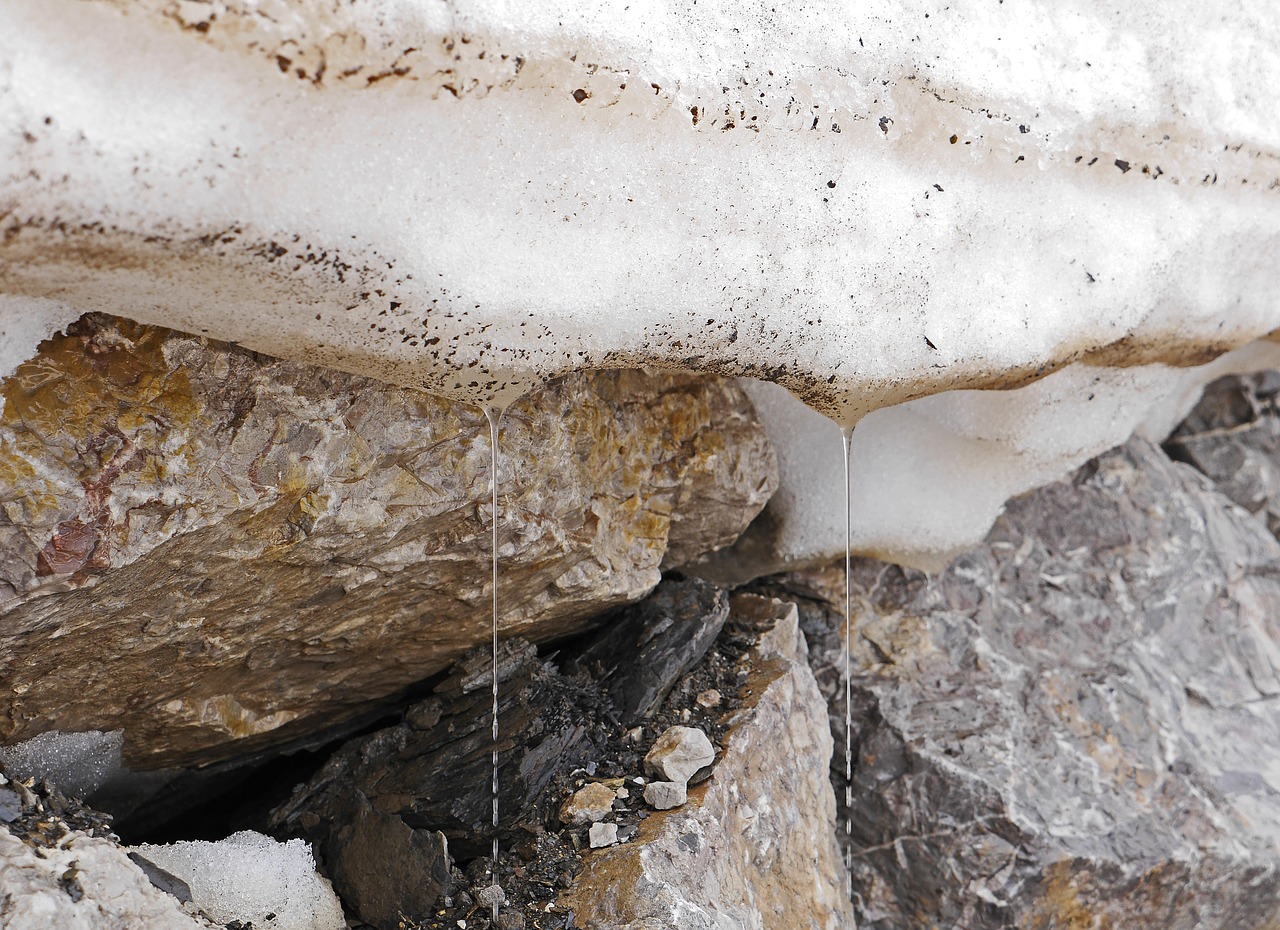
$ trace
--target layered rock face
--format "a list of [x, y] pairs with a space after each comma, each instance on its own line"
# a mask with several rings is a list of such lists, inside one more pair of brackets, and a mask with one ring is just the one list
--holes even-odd
[[[490, 621], [490, 440], [482, 411], [369, 380], [266, 358], [218, 343], [95, 316], [49, 342], [6, 382], [0, 432], [0, 652], [5, 684], [0, 739], [8, 744], [50, 730], [125, 729], [125, 760], [138, 769], [209, 762], [308, 736], [436, 672], [488, 636]], [[772, 451], [745, 395], [729, 381], [618, 372], [574, 376], [511, 408], [501, 422], [501, 633], [543, 640], [566, 635], [609, 607], [642, 597], [668, 568], [732, 540], [767, 500], [776, 483]]]
[[588, 917], [590, 926], [606, 930], [657, 930], [676, 926], [690, 930], [740, 930], [782, 927], [833, 930], [853, 926], [850, 905], [844, 897], [844, 870], [835, 840], [835, 798], [823, 771], [833, 752], [823, 700], [809, 667], [807, 648], [793, 605], [748, 595], [735, 599], [734, 610], [769, 624], [753, 655], [754, 672], [746, 690], [750, 697], [731, 719], [726, 749], [710, 782], [690, 790], [687, 806], [646, 819], [634, 843], [594, 855], [563, 902]]
[[[1145, 928], [1266, 928], [1280, 918], [1280, 785], [1276, 784], [1280, 726], [1273, 699], [1280, 691], [1280, 545], [1264, 523], [1236, 505], [1203, 477], [1147, 442], [1135, 440], [1064, 481], [1011, 504], [984, 544], [933, 577], [870, 560], [855, 561], [852, 804], [840, 813], [852, 822], [851, 849], [859, 927], [886, 930], [930, 925], [1031, 930], [1081, 926]], [[798, 598], [820, 679], [833, 703], [832, 728], [844, 743], [841, 654], [842, 570], [786, 576], [765, 588]], [[1213, 434], [1189, 430], [1180, 446], [1219, 444], [1218, 462], [1272, 430], [1263, 422], [1239, 423]], [[1240, 399], [1239, 382], [1216, 393]], [[832, 773], [843, 782], [840, 746]]]

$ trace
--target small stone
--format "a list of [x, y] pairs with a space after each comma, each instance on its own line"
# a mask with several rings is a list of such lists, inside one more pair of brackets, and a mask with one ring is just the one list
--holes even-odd
[[653, 781], [645, 788], [644, 795], [645, 801], [657, 810], [666, 810], [681, 806], [687, 801], [687, 793], [685, 785], [679, 782], [659, 781]]
[[485, 908], [492, 909], [495, 905], [499, 907], [507, 904], [507, 898], [502, 888], [495, 883], [487, 886], [478, 891], [476, 895], [477, 902]]
[[500, 914], [498, 921], [498, 930], [525, 930], [526, 923], [523, 915], [516, 911], [508, 911]]
[[708, 689], [699, 693], [696, 698], [696, 703], [704, 709], [710, 709], [719, 706], [722, 700], [722, 696], [717, 689]]
[[634, 747], [639, 745], [644, 739], [644, 726], [635, 726], [628, 730], [624, 736], [624, 741], [626, 745]]
[[591, 826], [589, 833], [589, 840], [591, 848], [601, 848], [611, 846], [617, 843], [618, 828], [616, 824], [610, 823], [596, 823]]
[[620, 787], [615, 791], [616, 797], [620, 800], [625, 800], [630, 797], [630, 793], [628, 789], [624, 787]]
[[658, 776], [662, 780], [684, 784], [700, 769], [711, 764], [715, 757], [715, 752], [707, 736], [700, 730], [691, 727], [673, 726], [666, 730], [655, 742], [644, 760], [645, 769], [649, 774]]
[[600, 783], [590, 783], [573, 794], [562, 806], [559, 813], [560, 819], [565, 825], [580, 826], [597, 822], [611, 812], [616, 793]]

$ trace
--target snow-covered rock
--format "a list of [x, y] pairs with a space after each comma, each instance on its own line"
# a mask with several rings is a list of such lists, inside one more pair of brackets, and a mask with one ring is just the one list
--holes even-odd
[[[860, 492], [876, 504], [859, 516], [858, 549], [924, 565], [981, 536], [1003, 501], [1119, 440], [1188, 385], [1183, 369], [1280, 328], [1280, 97], [1280, 23], [1265, 0], [1230, 5], [1132, 3], [903, 0], [868, 8], [827, 0], [784, 6], [714, 0], [661, 4], [378, 0], [356, 5], [145, 0], [15, 0], [0, 10], [0, 326], [0, 372], [75, 310], [99, 309], [471, 400], [504, 402], [529, 385], [566, 369], [652, 364], [766, 377], [850, 426], [871, 411], [949, 390], [959, 394], [866, 422], [855, 439]], [[966, 389], [1018, 387], [1074, 362], [1059, 382], [1003, 402]], [[807, 558], [830, 552], [831, 506], [810, 539], [778, 545]], [[1056, 447], [1028, 418], [1076, 432]], [[1019, 440], [990, 435], [1013, 405]], [[954, 501], [953, 487], [965, 487], [963, 505], [937, 514], [932, 494]]]

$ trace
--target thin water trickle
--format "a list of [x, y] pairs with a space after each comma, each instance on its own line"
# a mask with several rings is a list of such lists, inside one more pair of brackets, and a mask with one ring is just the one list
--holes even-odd
[[847, 897], [850, 901], [853, 897], [852, 874], [852, 738], [851, 681], [851, 587], [852, 535], [852, 475], [850, 454], [853, 429], [849, 427], [842, 427], [842, 438], [844, 474], [845, 526], [845, 587], [843, 656], [845, 693], [845, 830], [844, 859]]
[[499, 844], [497, 833], [499, 824], [499, 769], [498, 750], [499, 728], [498, 641], [499, 600], [498, 525], [499, 520], [498, 499], [499, 477], [499, 427], [505, 408], [486, 405], [484, 411], [488, 422], [491, 442], [491, 504], [492, 638], [492, 818], [493, 837], [492, 841], [490, 905], [492, 924], [497, 925], [503, 893], [498, 882]]

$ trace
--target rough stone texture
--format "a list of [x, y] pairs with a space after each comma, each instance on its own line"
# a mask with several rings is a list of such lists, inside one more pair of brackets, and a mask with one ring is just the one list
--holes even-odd
[[1277, 397], [1280, 393], [1280, 372], [1269, 371], [1252, 376], [1223, 378], [1208, 387], [1198, 405], [1165, 444], [1165, 449], [1174, 458], [1191, 464], [1211, 479], [1219, 489], [1236, 503], [1263, 520], [1274, 536], [1280, 529], [1280, 418], [1277, 414]]
[[647, 597], [609, 621], [607, 629], [566, 669], [571, 672], [581, 667], [602, 683], [609, 692], [623, 724], [630, 726], [650, 716], [667, 696], [677, 679], [701, 660], [725, 624], [729, 611], [729, 598], [726, 590], [700, 579], [665, 580]]
[[[1280, 925], [1280, 624], [1280, 547], [1261, 522], [1223, 497], [1207, 480], [1145, 441], [1135, 440], [1060, 482], [1011, 504], [984, 544], [933, 577], [871, 560], [856, 560], [853, 701], [855, 762], [850, 815], [856, 908], [863, 930], [914, 930], [922, 925], [977, 930], [1123, 927], [1127, 930], [1262, 930]], [[832, 700], [832, 727], [844, 742], [841, 670], [843, 571], [834, 569], [785, 577], [765, 589], [799, 599], [819, 678]], [[833, 775], [843, 781], [843, 745], [833, 758]]]
[[681, 806], [687, 802], [687, 791], [685, 783], [677, 782], [654, 781], [645, 786], [643, 796], [646, 803], [658, 810], [666, 810]]
[[797, 630], [795, 607], [758, 598], [735, 599], [735, 608], [780, 618], [757, 648], [756, 672], [748, 683], [753, 698], [736, 713], [723, 756], [710, 780], [689, 790], [689, 803], [678, 810], [650, 815], [629, 844], [590, 855], [574, 887], [561, 898], [562, 904], [573, 908], [582, 927], [641, 930], [724, 930], [788, 928], [852, 928], [848, 902], [841, 899], [845, 881], [834, 837], [835, 799], [825, 773], [832, 751], [825, 704], [807, 664], [804, 639]]
[[[464, 859], [488, 854], [492, 837], [491, 806], [490, 653], [479, 649], [436, 688], [436, 694], [411, 706], [401, 723], [349, 741], [272, 816], [275, 829], [311, 839], [338, 892], [362, 919], [384, 930], [397, 930], [396, 914], [387, 909], [397, 905], [405, 914], [428, 915], [447, 874], [446, 851]], [[555, 808], [548, 786], [555, 775], [582, 765], [598, 754], [606, 736], [604, 725], [584, 726], [583, 717], [603, 717], [609, 701], [598, 685], [561, 676], [526, 643], [514, 640], [505, 642], [499, 664], [499, 807], [503, 845], [528, 837], [521, 824], [548, 822]], [[407, 861], [434, 888], [404, 895], [403, 876]], [[375, 906], [367, 912], [359, 905], [367, 900]], [[376, 842], [370, 819], [376, 811]]]
[[[47, 343], [3, 385], [5, 404], [0, 419], [0, 657], [0, 743], [16, 742], [47, 730], [125, 729], [125, 761], [136, 769], [209, 762], [302, 737], [447, 666], [489, 633], [489, 436], [480, 410], [357, 377], [275, 360], [199, 338], [92, 316]], [[542, 639], [565, 635], [611, 606], [635, 600], [657, 583], [660, 569], [733, 538], [762, 505], [776, 484], [773, 454], [745, 395], [731, 381], [608, 371], [568, 378], [513, 407], [502, 421], [502, 634]]]
[[580, 826], [599, 821], [612, 811], [612, 806], [616, 796], [614, 791], [606, 786], [596, 782], [592, 782], [577, 791], [562, 805], [559, 816], [562, 823], [572, 826]]
[[682, 784], [686, 783], [701, 769], [714, 761], [715, 751], [706, 734], [696, 728], [681, 726], [672, 726], [660, 735], [644, 758], [645, 774]]
[[106, 839], [75, 833], [56, 847], [36, 850], [0, 828], [0, 926], [8, 930], [101, 930], [108, 927], [126, 930], [206, 930], [216, 925], [185, 912], [176, 898], [154, 887], [140, 868], [129, 859], [123, 849]]

